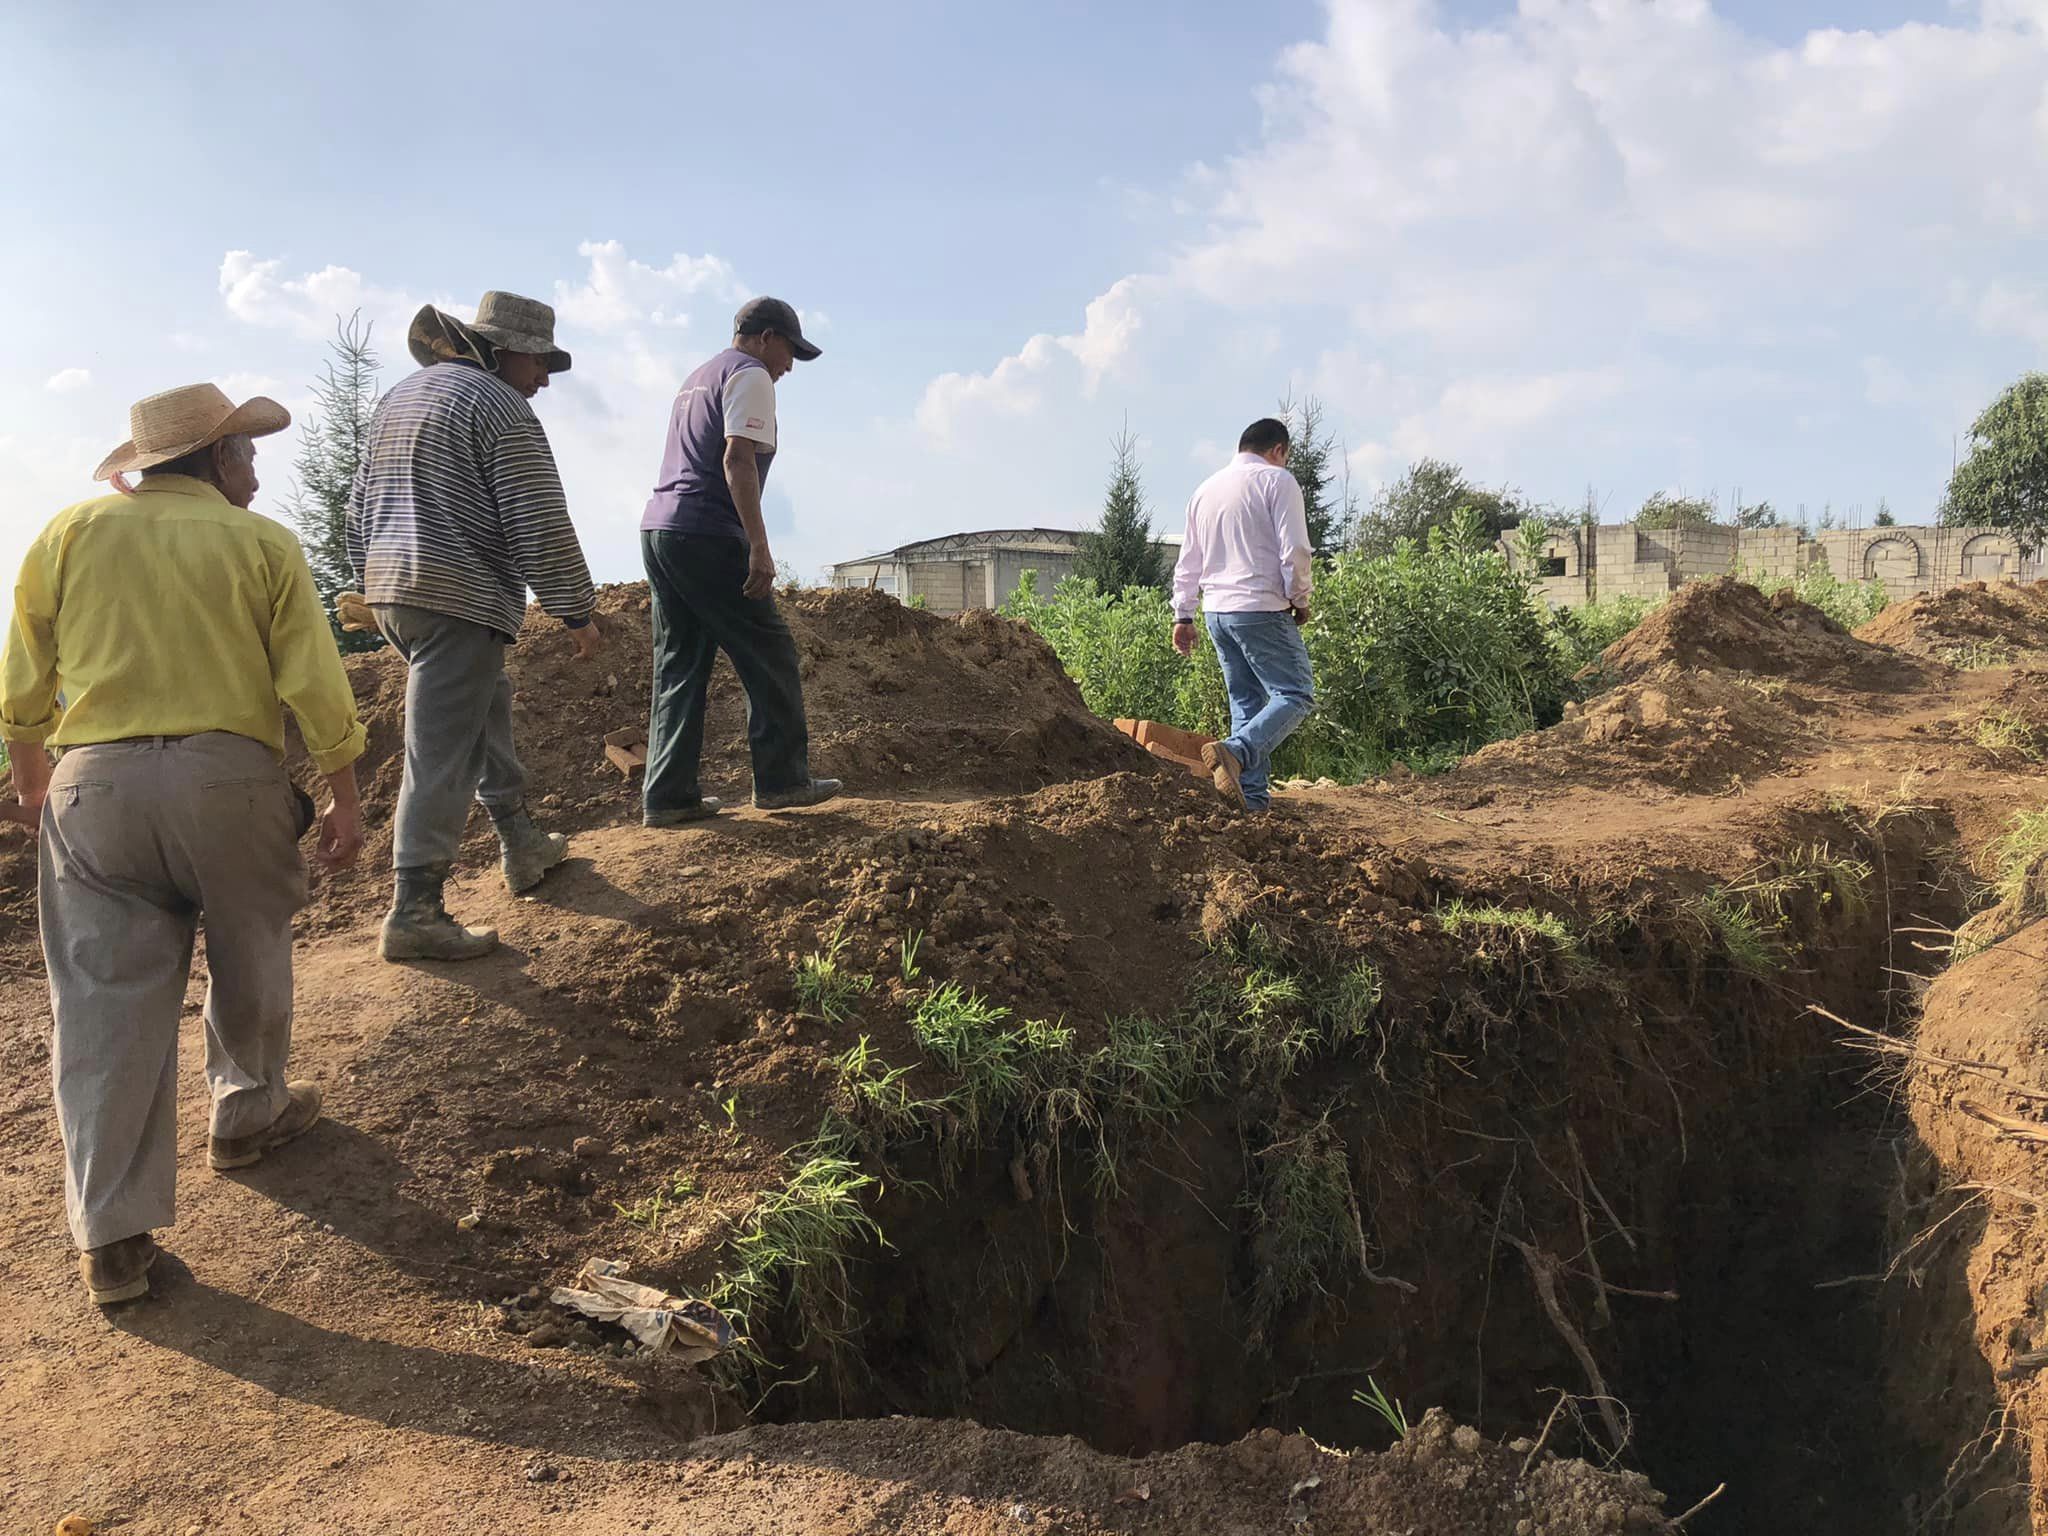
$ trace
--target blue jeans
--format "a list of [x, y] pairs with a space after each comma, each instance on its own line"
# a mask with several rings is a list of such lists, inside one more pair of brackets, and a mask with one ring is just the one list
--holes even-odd
[[1269, 803], [1269, 771], [1272, 753], [1306, 719], [1314, 704], [1311, 666], [1304, 640], [1289, 611], [1205, 614], [1207, 628], [1218, 654], [1230, 702], [1232, 733], [1223, 742], [1242, 766], [1241, 785], [1248, 807], [1264, 810]]

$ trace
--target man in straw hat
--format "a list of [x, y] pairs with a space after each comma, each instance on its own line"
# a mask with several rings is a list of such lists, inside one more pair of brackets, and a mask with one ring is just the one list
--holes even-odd
[[754, 805], [767, 811], [814, 805], [836, 796], [842, 783], [810, 776], [807, 727], [796, 645], [772, 598], [775, 571], [761, 506], [762, 489], [778, 446], [775, 382], [822, 350], [804, 338], [796, 311], [783, 300], [763, 297], [746, 302], [735, 318], [732, 345], [691, 373], [673, 402], [658, 479], [641, 522], [643, 556], [652, 598], [652, 692], [643, 820], [650, 827], [676, 826], [715, 815], [721, 802], [701, 793], [699, 773], [707, 687], [718, 652], [725, 652], [747, 694]]
[[544, 611], [566, 625], [579, 658], [592, 658], [601, 646], [594, 591], [547, 438], [528, 402], [572, 361], [554, 342], [552, 307], [514, 295], [489, 291], [470, 325], [428, 305], [415, 317], [407, 340], [420, 369], [383, 396], [373, 416], [347, 524], [348, 551], [381, 630], [408, 662], [404, 771], [394, 830], [395, 898], [380, 939], [385, 959], [469, 960], [496, 948], [495, 931], [461, 926], [445, 911], [444, 890], [473, 799], [485, 805], [500, 838], [504, 881], [515, 894], [535, 886], [566, 854], [566, 836], [538, 831], [525, 809], [526, 776], [515, 751], [505, 650], [521, 627], [529, 587]]
[[[61, 511], [24, 557], [0, 668], [0, 719], [22, 808], [40, 807], [40, 924], [53, 1010], [52, 1073], [66, 1161], [67, 1212], [90, 1299], [104, 1306], [146, 1294], [156, 1229], [174, 1222], [177, 1039], [197, 922], [203, 913], [209, 982], [204, 1013], [205, 1063], [212, 1098], [209, 1162], [216, 1171], [245, 1167], [311, 1127], [321, 1111], [317, 1085], [285, 1079], [293, 1002], [292, 917], [308, 897], [299, 844], [314, 807], [284, 774], [281, 704], [290, 708], [333, 799], [321, 822], [318, 860], [333, 869], [352, 863], [362, 844], [354, 769], [366, 735], [303, 552], [290, 532], [247, 509], [257, 489], [253, 439], [289, 426], [285, 408], [259, 396], [237, 407], [211, 383], [160, 393], [131, 407], [131, 436], [95, 472], [119, 491]], [[64, 749], [53, 773], [45, 743]]]

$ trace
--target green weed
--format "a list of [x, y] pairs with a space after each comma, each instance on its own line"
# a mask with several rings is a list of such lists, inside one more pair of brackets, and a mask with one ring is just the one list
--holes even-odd
[[614, 1210], [622, 1218], [652, 1234], [659, 1235], [674, 1214], [675, 1207], [696, 1197], [699, 1192], [694, 1178], [679, 1172], [652, 1193], [628, 1206], [614, 1201]]
[[1368, 1376], [1368, 1389], [1354, 1392], [1352, 1400], [1371, 1409], [1388, 1424], [1397, 1437], [1405, 1438], [1411, 1429], [1403, 1408], [1398, 1399], [1390, 1398], [1372, 1376]]
[[921, 970], [915, 961], [923, 939], [923, 932], [920, 928], [905, 935], [900, 942], [899, 976], [902, 983], [906, 988], [914, 984], [921, 976]]
[[851, 1015], [854, 1000], [872, 990], [874, 977], [851, 973], [843, 966], [842, 957], [850, 942], [840, 925], [822, 950], [815, 950], [799, 962], [794, 979], [794, 987], [801, 1015], [836, 1024]]
[[810, 1154], [781, 1187], [764, 1195], [742, 1221], [729, 1249], [736, 1263], [709, 1298], [750, 1338], [778, 1304], [786, 1305], [797, 1324], [799, 1344], [843, 1345], [854, 1327], [849, 1262], [857, 1246], [887, 1244], [884, 1235], [863, 1204], [863, 1197], [880, 1186], [842, 1147], [822, 1142], [807, 1150]]
[[1785, 965], [1786, 951], [1774, 928], [1752, 908], [1744, 896], [1717, 886], [1685, 904], [1685, 908], [1706, 929], [1711, 938], [1737, 969], [1754, 976], [1770, 975]]
[[1470, 904], [1459, 897], [1437, 907], [1436, 918], [1444, 931], [1454, 936], [1481, 929], [1500, 929], [1544, 939], [1563, 952], [1574, 954], [1582, 952], [1579, 938], [1557, 914], [1526, 908], [1508, 908], [1493, 904]]

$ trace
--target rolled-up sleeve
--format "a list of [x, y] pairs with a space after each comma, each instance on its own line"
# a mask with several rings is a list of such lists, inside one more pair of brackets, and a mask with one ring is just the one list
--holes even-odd
[[46, 539], [39, 539], [24, 559], [14, 591], [14, 606], [4, 648], [0, 653], [0, 735], [11, 742], [45, 742], [56, 730], [62, 713], [58, 703], [60, 684], [57, 666], [55, 556]]
[[273, 683], [278, 698], [293, 712], [310, 755], [321, 772], [334, 773], [356, 761], [364, 752], [368, 738], [333, 634], [302, 550], [293, 543], [279, 546], [272, 560], [271, 622], [268, 644]]
[[585, 620], [595, 607], [595, 593], [585, 558], [566, 506], [566, 499], [552, 453], [539, 422], [527, 419], [500, 433], [485, 464], [500, 521], [501, 532], [514, 567], [545, 613], [562, 620]]

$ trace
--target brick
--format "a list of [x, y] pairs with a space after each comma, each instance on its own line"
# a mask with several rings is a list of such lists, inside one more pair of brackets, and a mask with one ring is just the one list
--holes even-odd
[[604, 749], [606, 757], [618, 771], [629, 780], [646, 769], [646, 760], [644, 750], [623, 747], [611, 741], [606, 741]]

